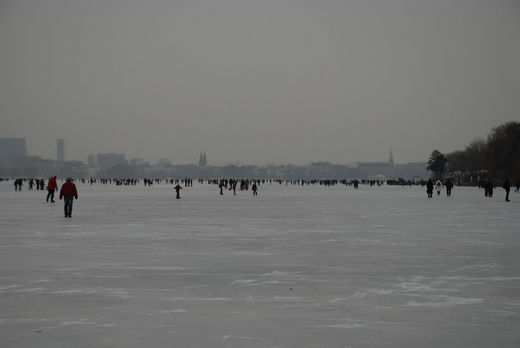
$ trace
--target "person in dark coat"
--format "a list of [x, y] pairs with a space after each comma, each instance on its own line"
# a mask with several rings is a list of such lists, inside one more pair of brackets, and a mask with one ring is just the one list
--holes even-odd
[[487, 181], [486, 186], [487, 184], [488, 197], [493, 197], [494, 185], [492, 181]]
[[505, 201], [507, 202], [511, 201], [509, 199], [510, 187], [510, 183], [508, 178], [506, 178], [505, 182], [503, 184], [503, 188], [505, 189], [506, 193]]
[[429, 179], [426, 185], [427, 187], [427, 193], [429, 198], [432, 198], [433, 192], [433, 186], [434, 186], [432, 181], [433, 180]]
[[180, 199], [181, 198], [180, 195], [180, 190], [182, 190], [182, 188], [178, 183], [174, 188], [176, 192], [176, 199]]
[[451, 195], [451, 191], [454, 185], [453, 184], [450, 179], [446, 179], [448, 180], [444, 183], [444, 185], [446, 188], [446, 192], [448, 197], [452, 196]]
[[59, 195], [60, 201], [63, 197], [64, 199], [64, 209], [65, 217], [66, 217], [70, 218], [71, 216], [73, 203], [74, 198], [78, 200], [78, 196], [77, 189], [71, 178], [67, 178], [66, 183], [63, 184], [60, 191], [60, 197]]
[[48, 192], [46, 200], [48, 202], [50, 197], [52, 203], [54, 203], [54, 194], [58, 189], [57, 181], [56, 180], [56, 176], [54, 176], [49, 179], [49, 181], [47, 187]]

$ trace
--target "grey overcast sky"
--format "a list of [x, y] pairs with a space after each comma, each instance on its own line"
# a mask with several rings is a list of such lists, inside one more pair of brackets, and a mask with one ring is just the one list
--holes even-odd
[[107, 152], [125, 153], [128, 158], [143, 158], [153, 162], [166, 157], [174, 163], [196, 163], [200, 152], [206, 151], [209, 164], [243, 163], [248, 164], [304, 164], [316, 161], [347, 163], [358, 161], [386, 161], [391, 147], [397, 163], [425, 161], [434, 148], [446, 153], [463, 148], [475, 138], [486, 137], [492, 128], [506, 121], [520, 121], [520, 0], [109, 0], [0, 0], [0, 137], [25, 137], [29, 154], [56, 159], [56, 138], [65, 138], [66, 158], [86, 161], [88, 154]]

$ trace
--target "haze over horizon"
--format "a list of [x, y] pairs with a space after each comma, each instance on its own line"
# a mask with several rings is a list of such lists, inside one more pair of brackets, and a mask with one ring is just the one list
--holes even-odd
[[258, 164], [304, 164], [320, 161], [347, 163], [358, 161], [386, 161], [392, 148], [396, 163], [426, 161], [434, 148], [444, 152], [461, 150], [477, 137], [485, 138], [493, 128], [507, 121], [520, 121], [520, 1], [508, 0], [349, 0], [285, 0], [203, 0], [199, 1], [133, 0], [30, 0], [26, 1], [0, 0], [0, 137], [26, 137], [28, 154], [56, 159], [56, 138], [65, 138], [66, 158], [86, 161], [88, 154], [113, 152], [154, 162], [165, 157], [176, 163], [196, 163], [200, 152], [205, 151], [210, 165], [231, 163]]

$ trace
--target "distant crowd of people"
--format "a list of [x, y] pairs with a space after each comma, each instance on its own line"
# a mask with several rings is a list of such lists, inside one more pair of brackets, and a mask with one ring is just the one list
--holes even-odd
[[[436, 180], [406, 181], [402, 179], [390, 181], [372, 180], [303, 180], [299, 179], [295, 180], [237, 179], [198, 179], [199, 184], [207, 183], [217, 185], [220, 195], [224, 195], [225, 190], [232, 191], [233, 195], [237, 195], [237, 189], [241, 191], [251, 191], [253, 196], [257, 196], [260, 185], [271, 184], [303, 186], [310, 185], [331, 186], [340, 185], [351, 186], [356, 189], [361, 185], [378, 186], [385, 184], [407, 186], [417, 185], [426, 186], [427, 197], [432, 198], [435, 190], [437, 197], [441, 195], [442, 190], [446, 189], [446, 196], [451, 197], [454, 185], [450, 178], [444, 181]], [[21, 191], [25, 181], [28, 186], [28, 190], [33, 190], [35, 186], [37, 191], [47, 189], [46, 202], [54, 203], [55, 194], [59, 188], [56, 175], [48, 179], [47, 186], [42, 178], [18, 178], [13, 181], [15, 191]], [[73, 200], [78, 198], [77, 188], [72, 179], [67, 178], [60, 191], [59, 198], [64, 200], [64, 216], [70, 218], [72, 213]], [[144, 187], [150, 187], [156, 184], [171, 184], [176, 193], [176, 199], [180, 199], [180, 192], [183, 188], [181, 184], [187, 187], [193, 187], [193, 179], [188, 178], [182, 179], [152, 179], [144, 178]], [[114, 184], [118, 186], [135, 186], [142, 180], [133, 178], [117, 178], [99, 179], [79, 179], [81, 183], [98, 184]], [[491, 180], [479, 182], [479, 187], [484, 189], [485, 197], [493, 197], [495, 185]], [[504, 180], [502, 187], [506, 192], [505, 201], [510, 203], [510, 194], [511, 186], [509, 178]], [[520, 193], [520, 182], [518, 179], [515, 184], [515, 192]]]
[[[443, 184], [439, 179], [434, 183], [430, 178], [426, 184], [427, 188], [427, 194], [429, 198], [433, 198], [434, 187], [438, 196], [440, 195], [443, 187], [446, 188], [446, 193], [448, 197], [451, 196], [451, 192], [454, 186], [450, 179], [447, 179]], [[493, 197], [495, 185], [492, 180], [487, 180], [479, 182], [479, 188], [483, 188], [485, 197]], [[511, 187], [510, 181], [507, 177], [501, 187], [505, 190], [505, 201], [510, 202], [509, 198]], [[515, 184], [515, 192], [520, 193], [520, 182], [518, 179]]]

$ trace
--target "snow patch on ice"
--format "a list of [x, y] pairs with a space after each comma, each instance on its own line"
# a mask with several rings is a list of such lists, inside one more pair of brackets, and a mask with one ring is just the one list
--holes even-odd
[[334, 299], [327, 301], [330, 303], [334, 303], [343, 301], [347, 301], [351, 299], [359, 299], [366, 298], [368, 294], [385, 295], [391, 294], [395, 292], [394, 290], [386, 289], [369, 289], [365, 291], [357, 291], [353, 294], [351, 296], [345, 297], [334, 298]]
[[457, 272], [475, 269], [488, 270], [492, 270], [501, 267], [501, 265], [497, 263], [492, 263], [488, 264], [477, 264], [460, 267], [452, 271], [453, 272]]
[[520, 277], [503, 277], [505, 276], [500, 277], [494, 276], [496, 277], [474, 277], [462, 275], [458, 275], [456, 276], [445, 276], [437, 278], [437, 279], [442, 280], [450, 280], [450, 281], [454, 280], [471, 281], [475, 282], [490, 281], [496, 282], [520, 280]]
[[322, 328], [333, 328], [350, 329], [361, 328], [369, 326], [366, 324], [361, 324], [349, 323], [345, 323], [347, 324], [328, 325], [319, 326], [315, 326], [313, 327]]
[[415, 282], [404, 282], [400, 284], [400, 287], [406, 291], [406, 292], [419, 291], [432, 291], [433, 289], [429, 286], [421, 283]]
[[358, 320], [352, 319], [326, 319], [335, 323], [320, 325], [316, 325], [312, 327], [323, 328], [330, 328], [351, 329], [368, 327], [370, 325], [365, 321]]
[[289, 273], [287, 272], [273, 271], [269, 273], [265, 273], [260, 276], [269, 277], [269, 276], [276, 277], [281, 277], [289, 275]]
[[458, 305], [471, 305], [484, 303], [482, 298], [467, 298], [461, 297], [439, 296], [432, 297], [433, 301], [422, 302], [412, 301], [408, 301], [407, 306], [412, 307], [446, 307]]
[[39, 287], [35, 287], [37, 288], [25, 288], [13, 290], [3, 291], [5, 292], [22, 293], [28, 293], [41, 292], [45, 290], [46, 289]]
[[98, 288], [84, 288], [82, 289], [78, 289], [60, 290], [49, 292], [52, 294], [66, 294], [64, 295], [73, 294], [84, 294], [88, 295], [93, 294], [105, 294], [111, 296], [123, 297], [127, 298], [131, 296], [125, 291], [120, 289]]
[[264, 303], [283, 302], [304, 302], [306, 298], [302, 297], [282, 297], [278, 296], [274, 297], [254, 296], [249, 296], [242, 299], [246, 300], [244, 301], [260, 302]]
[[242, 336], [225, 335], [225, 336], [220, 337], [219, 340], [224, 341], [228, 340], [232, 338], [244, 340], [248, 340], [265, 341], [269, 341], [269, 339], [265, 338], [258, 337]]
[[271, 253], [262, 252], [250, 251], [237, 251], [232, 253], [232, 254], [239, 255], [248, 255], [265, 256], [270, 256], [273, 254]]
[[255, 282], [257, 280], [253, 279], [249, 279], [245, 280], [240, 279], [238, 280], [237, 280], [232, 283], [233, 285], [250, 284]]
[[233, 282], [232, 285], [242, 287], [257, 287], [266, 285], [283, 284], [289, 284], [289, 282], [281, 281], [277, 280], [265, 281], [257, 281], [252, 279], [250, 280], [238, 280]]
[[201, 298], [195, 297], [173, 297], [168, 299], [170, 300], [168, 301], [193, 301], [212, 302], [222, 302], [231, 301], [234, 299], [227, 297], [217, 297], [209, 298], [199, 297]]
[[334, 303], [344, 301], [350, 299], [347, 297], [341, 297], [339, 298], [335, 298], [331, 300], [329, 300], [330, 303]]
[[96, 322], [89, 321], [91, 320], [87, 318], [84, 319], [74, 320], [66, 320], [61, 322], [60, 325], [61, 326], [84, 325], [96, 325]]

